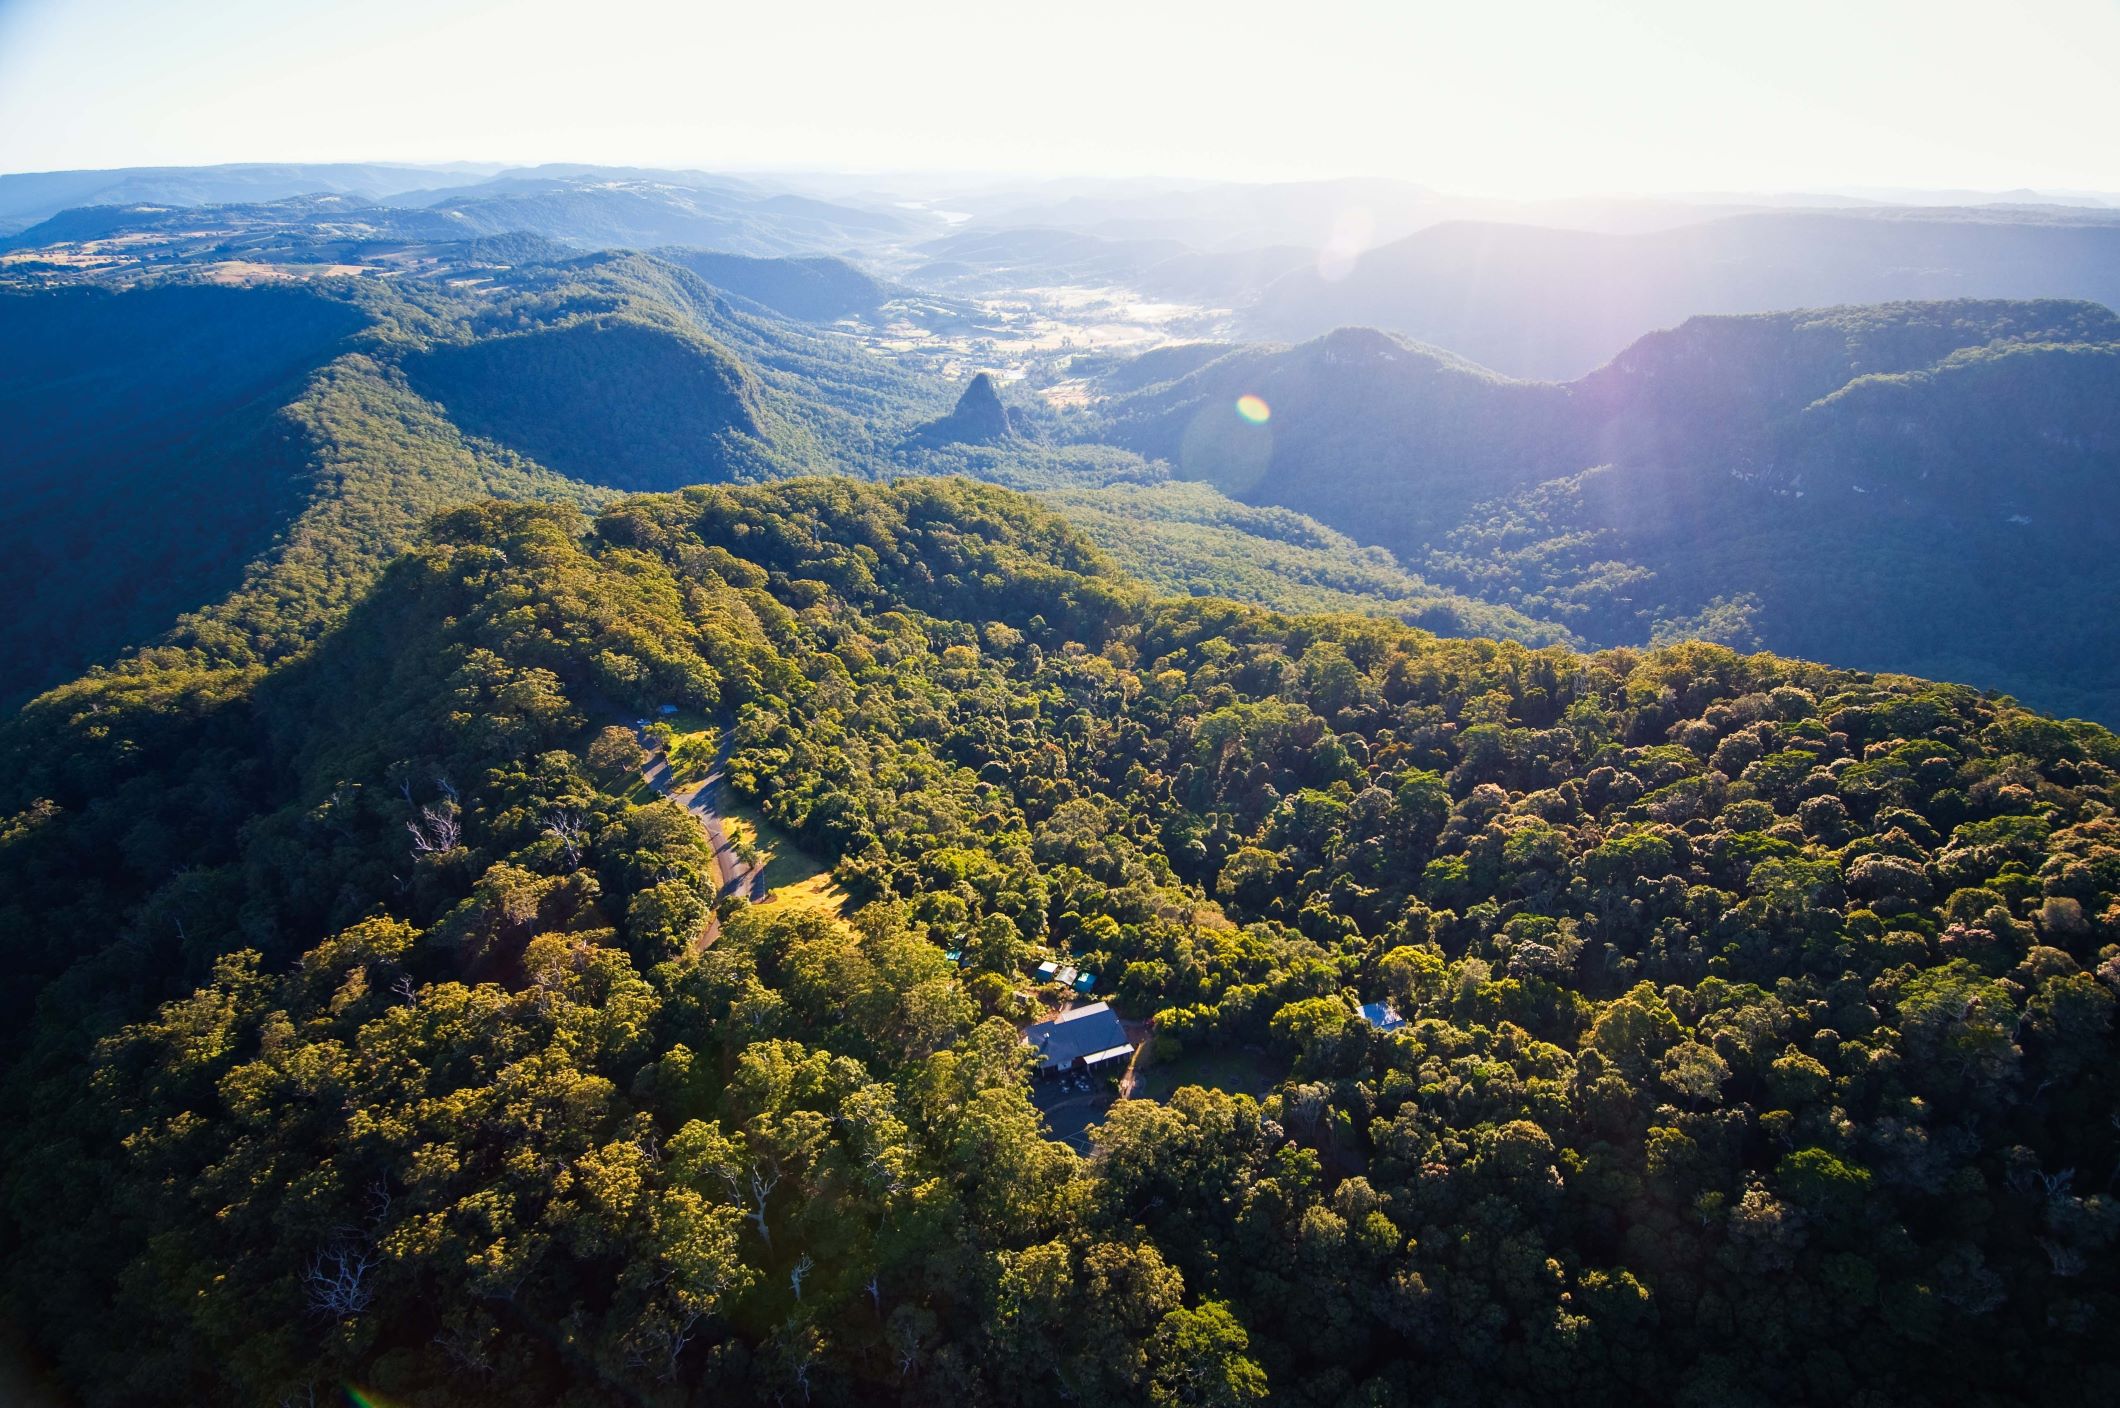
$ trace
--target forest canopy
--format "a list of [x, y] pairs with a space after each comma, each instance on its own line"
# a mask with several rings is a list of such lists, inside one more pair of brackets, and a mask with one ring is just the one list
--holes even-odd
[[[7, 957], [5, 1309], [91, 1402], [308, 1402], [344, 1387], [403, 1404], [988, 1403], [1755, 1403], [2099, 1402], [2120, 1392], [2115, 991], [2120, 985], [2120, 738], [1970, 689], [1693, 644], [1598, 652], [1436, 636], [1391, 620], [1158, 596], [1030, 498], [961, 480], [803, 479], [570, 505], [487, 502], [445, 511], [308, 645], [233, 667], [174, 650], [39, 698], [0, 733], [0, 935]], [[1166, 1067], [1209, 1054], [1272, 1070], [1258, 1092], [1204, 1082], [1117, 1104], [1080, 1150], [1047, 1137], [1018, 1029], [1033, 963], [1048, 954], [1090, 971]], [[697, 821], [637, 782], [605, 730], [670, 703], [730, 727], [732, 790], [832, 869], [842, 914], [725, 899]]]

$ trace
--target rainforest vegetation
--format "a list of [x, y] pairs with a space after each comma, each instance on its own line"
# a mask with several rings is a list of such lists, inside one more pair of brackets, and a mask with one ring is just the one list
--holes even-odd
[[[483, 502], [446, 510], [335, 613], [288, 604], [308, 643], [273, 654], [167, 649], [44, 694], [0, 730], [0, 939], [7, 947], [3, 1256], [7, 1313], [90, 1402], [319, 1402], [344, 1388], [400, 1404], [988, 1403], [1767, 1404], [2101, 1402], [2119, 1394], [2120, 738], [1971, 689], [1694, 644], [1598, 651], [1437, 636], [1392, 620], [1157, 595], [1034, 500], [960, 479], [810, 479], [576, 503]], [[1029, 967], [1048, 954], [1090, 968], [1161, 1064], [1232, 1052], [1276, 1072], [1262, 1098], [1205, 1084], [1115, 1105], [1081, 1152], [1046, 1137], [1017, 1027]], [[842, 915], [723, 900], [700, 827], [638, 781], [605, 729], [669, 703], [732, 726], [734, 791], [835, 870]], [[1382, 1031], [1356, 1005], [1390, 1003], [1405, 1025]]]

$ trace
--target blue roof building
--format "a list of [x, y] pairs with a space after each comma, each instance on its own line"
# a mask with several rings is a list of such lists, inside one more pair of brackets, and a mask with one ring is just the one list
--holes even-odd
[[1359, 1013], [1371, 1025], [1379, 1030], [1388, 1032], [1398, 1030], [1408, 1024], [1389, 1002], [1361, 1004]]

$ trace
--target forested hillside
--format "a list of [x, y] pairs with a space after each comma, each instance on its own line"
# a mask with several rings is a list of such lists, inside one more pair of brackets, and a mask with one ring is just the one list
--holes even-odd
[[[320, 278], [251, 287], [213, 286], [188, 269], [132, 288], [64, 287], [0, 295], [0, 396], [15, 442], [0, 478], [18, 511], [0, 523], [0, 582], [23, 608], [0, 621], [0, 709], [137, 647], [163, 645], [224, 666], [264, 664], [316, 637], [435, 510], [486, 495], [594, 506], [615, 492], [836, 471], [870, 477], [955, 471], [1021, 487], [1060, 488], [1162, 480], [1167, 472], [1119, 449], [1047, 444], [1051, 416], [997, 445], [934, 443], [911, 432], [942, 415], [963, 389], [778, 314], [826, 313], [803, 299], [857, 294], [861, 278], [837, 262], [560, 253], [534, 239], [515, 237], [431, 246], [440, 274], [412, 279]], [[1285, 605], [1320, 568], [1289, 560], [1270, 529], [1244, 567], [1249, 530], [1227, 531], [1240, 507], [1222, 502], [1223, 536], [1164, 535], [1158, 581]], [[330, 235], [275, 232], [271, 255], [314, 270], [375, 235], [356, 215]], [[1424, 585], [1415, 595], [1456, 598], [1467, 628], [1548, 641], [1558, 628]], [[1409, 592], [1357, 571], [1339, 578], [1360, 608], [1400, 614]], [[1140, 525], [1103, 517], [1099, 531], [1136, 536]], [[697, 265], [742, 286], [732, 293], [687, 268]]]
[[423, 209], [438, 212], [464, 229], [490, 235], [525, 231], [583, 248], [648, 249], [665, 245], [682, 245], [754, 256], [835, 253], [858, 244], [910, 236], [928, 228], [929, 220], [905, 212], [860, 208], [760, 188], [739, 178], [683, 173], [549, 166], [501, 173], [490, 181], [440, 192]]
[[793, 318], [822, 323], [874, 314], [897, 290], [842, 259], [823, 256], [800, 258], [758, 258], [694, 249], [657, 250], [659, 256], [690, 270], [709, 284]]
[[1387, 551], [1367, 546], [1291, 510], [1243, 504], [1197, 482], [1148, 482], [1043, 490], [1036, 495], [1099, 545], [1129, 574], [1171, 593], [1217, 596], [1293, 612], [1355, 612], [1390, 615], [1443, 635], [1503, 637], [1533, 645], [1575, 643], [1564, 627], [1437, 586], [1408, 572]]
[[[0, 732], [0, 942], [6, 945], [5, 1308], [89, 1403], [383, 1401], [430, 1405], [776, 1403], [1318, 1404], [2106, 1402], [2118, 1392], [2120, 739], [1973, 691], [1696, 645], [1596, 653], [1437, 637], [1388, 621], [1155, 597], [1030, 500], [963, 481], [801, 479], [572, 507], [491, 503], [449, 511], [308, 649], [262, 669], [212, 671], [174, 654], [46, 695]], [[724, 900], [696, 820], [638, 787], [627, 720], [667, 702], [734, 725], [734, 789], [835, 869], [846, 918]], [[1124, 1016], [1153, 1023], [1147, 1060], [1205, 1080], [1115, 1106], [1080, 1153], [1045, 1136], [1017, 1026], [1041, 954], [1092, 970]], [[1374, 1027], [1355, 1003], [1392, 1003], [1404, 1026]], [[1256, 1099], [1214, 1072], [1264, 1069]]]
[[[2090, 303], [1925, 303], [1692, 321], [1641, 340], [1594, 374], [1566, 384], [1519, 382], [1372, 330], [1346, 329], [1293, 348], [1250, 346], [1155, 354], [1102, 374], [1108, 395], [1074, 433], [1131, 447], [1249, 502], [1287, 506], [1396, 553], [1423, 577], [1614, 645], [1696, 635], [1838, 662], [1972, 681], [2062, 711], [2120, 719], [2120, 639], [2107, 613], [2085, 607], [2120, 590], [2106, 546], [2120, 525], [2120, 317]], [[1234, 409], [1241, 395], [1263, 398], [1272, 419], [1256, 424]]]
[[[0, 594], [10, 607], [0, 633], [9, 661], [0, 707], [13, 707], [31, 685], [52, 682], [166, 629], [179, 612], [226, 594], [301, 501], [302, 460], [276, 410], [366, 321], [350, 304], [304, 292], [260, 291], [256, 298], [212, 288], [174, 288], [121, 297], [85, 289], [41, 297], [0, 297], [0, 420], [7, 425], [7, 523], [0, 558]], [[218, 508], [208, 516], [186, 512], [193, 495], [211, 496]], [[194, 518], [192, 532], [173, 536], [170, 524]]]

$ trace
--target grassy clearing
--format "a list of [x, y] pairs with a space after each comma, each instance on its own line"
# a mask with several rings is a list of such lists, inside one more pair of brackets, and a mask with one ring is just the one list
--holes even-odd
[[681, 731], [673, 724], [668, 735], [665, 751], [674, 782], [685, 783], [701, 780], [711, 771], [720, 741], [719, 731], [711, 726], [692, 731]]
[[1283, 1066], [1263, 1054], [1228, 1049], [1202, 1049], [1185, 1053], [1174, 1060], [1145, 1064], [1136, 1073], [1135, 1097], [1167, 1101], [1178, 1088], [1194, 1085], [1260, 1098], [1269, 1092], [1287, 1075]]
[[680, 708], [676, 713], [669, 715], [653, 714], [649, 716], [651, 723], [667, 724], [674, 735], [712, 734], [717, 728], [715, 720], [704, 713], [690, 708]]
[[797, 910], [822, 912], [837, 918], [843, 911], [847, 894], [832, 881], [830, 866], [801, 849], [794, 840], [750, 808], [733, 802], [723, 812], [723, 821], [732, 843], [751, 846], [764, 860], [763, 877], [768, 894], [765, 904]]

